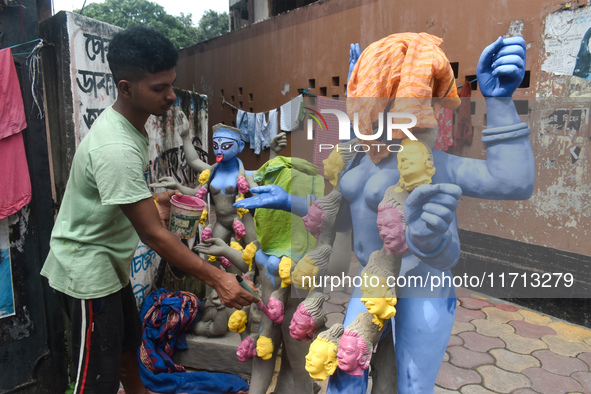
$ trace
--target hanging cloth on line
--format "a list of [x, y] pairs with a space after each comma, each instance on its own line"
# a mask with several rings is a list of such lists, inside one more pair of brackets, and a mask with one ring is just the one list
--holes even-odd
[[243, 141], [254, 145], [255, 127], [256, 125], [255, 114], [250, 112], [246, 112], [242, 110], [238, 110], [237, 113], [236, 123], [237, 127], [241, 132], [241, 138]]
[[290, 132], [298, 128], [299, 124], [299, 118], [301, 106], [303, 102], [303, 95], [300, 94], [289, 102], [285, 104], [280, 107], [280, 129], [283, 131]]
[[254, 145], [255, 155], [259, 155], [261, 151], [270, 147], [270, 142], [278, 133], [278, 109], [274, 109], [270, 111], [268, 121], [265, 117], [265, 113], [256, 113], [256, 123], [254, 144], [251, 142], [251, 149]]
[[27, 127], [22, 97], [11, 49], [0, 49], [0, 97], [3, 97], [0, 101], [0, 169], [0, 183], [3, 187], [3, 192], [0, 196], [0, 220], [17, 212], [31, 201], [31, 187], [23, 140], [21, 131]]

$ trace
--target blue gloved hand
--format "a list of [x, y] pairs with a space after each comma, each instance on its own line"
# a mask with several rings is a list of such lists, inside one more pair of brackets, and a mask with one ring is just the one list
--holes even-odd
[[404, 213], [408, 229], [408, 234], [411, 238], [411, 243], [425, 254], [433, 252], [443, 243], [444, 237], [450, 226], [455, 216], [455, 213], [462, 190], [458, 185], [444, 183], [438, 184], [420, 185], [411, 192], [404, 205]]
[[252, 197], [243, 199], [233, 204], [234, 207], [239, 208], [253, 209], [260, 208], [277, 209], [287, 211], [291, 210], [291, 196], [281, 187], [277, 185], [265, 185], [249, 189], [253, 193], [257, 193], [257, 195]]
[[358, 43], [355, 44], [351, 43], [350, 46], [349, 68], [347, 83], [348, 83], [351, 74], [355, 65], [361, 54], [361, 52], [360, 47]]
[[505, 38], [499, 37], [495, 42], [485, 48], [480, 57], [477, 68], [477, 77], [483, 97], [511, 97], [514, 92], [521, 82], [525, 74], [526, 56], [526, 47], [525, 40], [521, 37], [515, 37]]

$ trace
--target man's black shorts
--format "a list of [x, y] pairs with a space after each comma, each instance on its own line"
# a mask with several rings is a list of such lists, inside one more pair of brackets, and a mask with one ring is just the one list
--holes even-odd
[[71, 348], [74, 367], [77, 372], [74, 393], [118, 393], [122, 350], [135, 349], [141, 344], [142, 328], [140, 317], [131, 284], [126, 287], [115, 293], [102, 298], [87, 300], [74, 298], [59, 292], [63, 307], [71, 322]]

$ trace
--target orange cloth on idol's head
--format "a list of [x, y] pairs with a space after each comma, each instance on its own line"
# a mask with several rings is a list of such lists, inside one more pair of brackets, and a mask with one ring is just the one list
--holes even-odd
[[[384, 112], [389, 100], [372, 100], [368, 98], [397, 98], [388, 111], [412, 113], [418, 119], [415, 127], [426, 128], [437, 128], [437, 121], [433, 106], [432, 98], [437, 97], [441, 98], [436, 105], [454, 109], [460, 105], [452, 69], [448, 59], [439, 47], [443, 40], [427, 33], [397, 33], [374, 42], [363, 51], [352, 72], [347, 87], [347, 110], [352, 121], [355, 111], [359, 117], [359, 131], [366, 135], [375, 134], [370, 124], [378, 122], [378, 115]], [[385, 146], [378, 150], [375, 146], [367, 152], [375, 163], [389, 155]], [[392, 138], [404, 138], [407, 136], [400, 130], [394, 130]], [[397, 121], [396, 123], [408, 123], [409, 119]], [[375, 141], [366, 141], [371, 144], [385, 144]]]

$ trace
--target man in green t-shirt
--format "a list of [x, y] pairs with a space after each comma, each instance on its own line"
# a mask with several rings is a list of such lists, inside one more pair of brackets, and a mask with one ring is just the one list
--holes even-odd
[[140, 239], [167, 261], [183, 271], [200, 279], [217, 290], [220, 299], [226, 306], [239, 309], [258, 300], [241, 287], [234, 276], [212, 266], [192, 252], [161, 224], [159, 214], [153, 200], [156, 196], [160, 205], [168, 208], [174, 191], [152, 195], [145, 181], [144, 172], [148, 164], [148, 137], [144, 127], [149, 115], [165, 115], [177, 98], [172, 88], [176, 78], [175, 68], [178, 55], [171, 42], [159, 33], [143, 27], [132, 27], [116, 34], [111, 41], [107, 58], [118, 90], [117, 101], [98, 117], [76, 151], [65, 193], [50, 241], [51, 249], [41, 272], [63, 300], [66, 314], [70, 317], [73, 357], [77, 370], [75, 393], [117, 393], [120, 379], [127, 394], [146, 392], [139, 376], [136, 350], [141, 341], [141, 323], [130, 282], [130, 264]]

